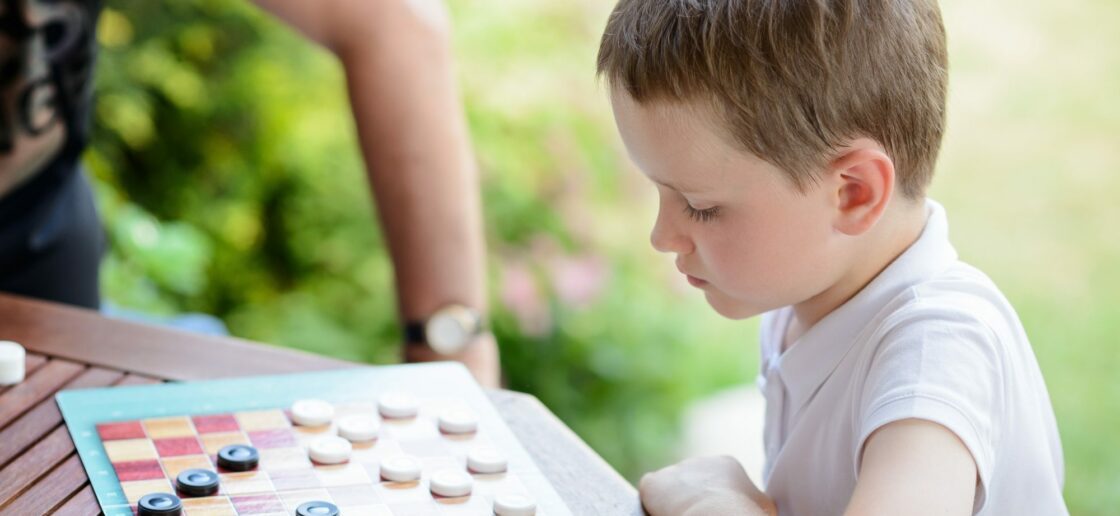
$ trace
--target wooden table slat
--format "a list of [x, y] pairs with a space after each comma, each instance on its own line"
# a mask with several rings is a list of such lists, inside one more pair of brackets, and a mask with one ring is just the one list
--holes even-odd
[[[48, 433], [63, 421], [56, 403], [49, 399], [42, 402], [0, 432], [0, 467], [4, 466], [18, 454]], [[110, 386], [125, 376], [122, 372], [98, 368], [90, 368], [65, 385], [64, 389]]]
[[[0, 513], [6, 512], [5, 506], [13, 499], [30, 486], [42, 484], [46, 482], [36, 482], [41, 476], [51, 470], [68, 456], [73, 455], [77, 460], [73, 443], [65, 426], [59, 426], [46, 437], [33, 446], [0, 471]], [[79, 471], [82, 478], [86, 478], [79, 465]]]
[[[33, 373], [49, 360], [46, 356], [32, 353], [27, 353], [25, 357], [25, 378]], [[0, 386], [0, 394], [2, 394], [14, 386]]]
[[217, 378], [244, 376], [247, 369], [258, 375], [354, 367], [358, 364], [295, 350], [264, 345], [240, 339], [188, 333], [183, 331], [119, 320], [108, 319], [93, 311], [9, 295], [0, 295], [0, 312], [5, 324], [5, 338], [19, 342], [30, 351], [90, 364], [174, 380]]
[[21, 383], [0, 395], [0, 431], [22, 414], [51, 395], [63, 385], [78, 375], [86, 368], [83, 364], [58, 359], [50, 361]]
[[160, 379], [132, 373], [127, 373], [124, 378], [116, 384], [120, 386], [137, 385], [147, 385], [163, 382]]
[[48, 360], [47, 356], [30, 352], [26, 352], [25, 359], [25, 370], [30, 373], [47, 362]]
[[82, 489], [60, 506], [53, 514], [53, 516], [89, 516], [91, 508], [97, 508], [97, 501], [92, 486], [87, 483]]
[[[507, 424], [537, 463], [541, 468], [543, 473], [576, 515], [593, 510], [595, 514], [608, 514], [622, 516], [644, 516], [634, 488], [575, 434], [546, 409], [538, 399], [526, 394], [507, 391], [489, 391], [491, 400], [503, 415]], [[527, 419], [524, 414], [533, 414]]]
[[[55, 508], [89, 483], [77, 454], [71, 454], [68, 458], [41, 480], [13, 501], [6, 507], [0, 504], [0, 513], [18, 515], [51, 514]], [[85, 512], [80, 514], [97, 514], [97, 512], [90, 512], [90, 508], [98, 508], [94, 498], [92, 505], [86, 506]]]

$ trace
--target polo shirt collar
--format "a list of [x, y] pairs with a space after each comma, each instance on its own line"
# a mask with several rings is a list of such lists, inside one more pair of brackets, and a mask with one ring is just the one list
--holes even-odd
[[[783, 336], [777, 335], [779, 343], [774, 352], [781, 353], [776, 362], [781, 380], [787, 390], [790, 421], [794, 420], [801, 409], [837, 367], [843, 358], [854, 346], [859, 335], [889, 302], [908, 288], [933, 278], [953, 264], [958, 256], [948, 239], [948, 223], [943, 206], [928, 198], [925, 204], [927, 215], [926, 224], [918, 239], [854, 297], [819, 321], [782, 354], [780, 343]], [[783, 320], [779, 326], [784, 331], [792, 314], [792, 308], [787, 307], [782, 315]]]

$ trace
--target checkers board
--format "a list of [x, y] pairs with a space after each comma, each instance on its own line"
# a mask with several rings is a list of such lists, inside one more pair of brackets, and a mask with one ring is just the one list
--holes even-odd
[[[261, 462], [254, 472], [220, 472], [221, 486], [217, 495], [198, 498], [183, 497], [184, 514], [295, 514], [295, 507], [311, 499], [335, 503], [344, 515], [492, 515], [494, 496], [512, 494], [527, 495], [536, 502], [538, 515], [554, 516], [572, 514], [463, 366], [454, 362], [356, 368], [334, 371], [151, 385], [63, 391], [55, 396], [102, 510], [109, 516], [134, 514], [139, 497], [155, 492], [174, 493], [173, 482], [178, 473], [189, 468], [214, 469], [216, 450], [228, 444], [247, 444], [258, 448]], [[324, 466], [308, 460], [307, 445], [314, 438], [335, 433], [335, 425], [312, 427], [293, 426], [287, 409], [298, 399], [317, 398], [333, 403], [339, 416], [355, 413], [374, 413], [379, 395], [390, 392], [407, 394], [419, 401], [419, 414], [412, 419], [383, 419], [379, 437], [370, 444], [355, 444], [348, 463]], [[499, 450], [509, 459], [506, 473], [472, 475], [474, 484], [471, 495], [447, 498], [432, 495], [428, 485], [432, 473], [442, 469], [464, 469], [468, 452], [480, 446]], [[380, 480], [379, 461], [404, 454], [420, 459], [423, 470], [418, 482], [391, 482]], [[478, 431], [464, 435], [443, 434], [435, 421], [442, 410], [463, 406], [478, 414]]]

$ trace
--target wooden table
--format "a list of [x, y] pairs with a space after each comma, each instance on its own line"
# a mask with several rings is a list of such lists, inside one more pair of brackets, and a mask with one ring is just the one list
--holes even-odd
[[[27, 378], [16, 386], [0, 387], [0, 514], [29, 515], [49, 513], [84, 516], [99, 513], [96, 499], [53, 397], [58, 390], [292, 372], [352, 367], [357, 364], [231, 338], [210, 337], [104, 318], [95, 312], [0, 294], [0, 340], [14, 340], [27, 348]], [[642, 515], [635, 490], [531, 395], [496, 390], [487, 392], [498, 411], [575, 514]]]

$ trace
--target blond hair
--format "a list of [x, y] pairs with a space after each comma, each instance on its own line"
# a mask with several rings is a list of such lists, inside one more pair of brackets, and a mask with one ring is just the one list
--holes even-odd
[[880, 143], [894, 162], [898, 187], [907, 198], [921, 198], [932, 176], [944, 129], [947, 80], [947, 56], [944, 30], [936, 0], [621, 0], [612, 12], [601, 40], [597, 69], [613, 88], [621, 88], [641, 104], [654, 100], [701, 101], [712, 107], [731, 133], [733, 142], [784, 170], [798, 188], [803, 190], [841, 145], [857, 137], [869, 137]]

